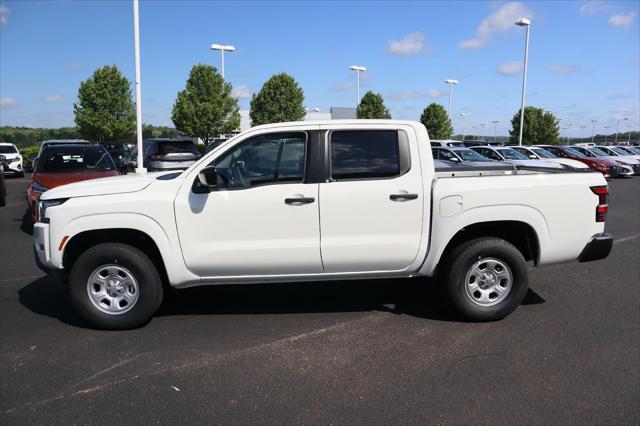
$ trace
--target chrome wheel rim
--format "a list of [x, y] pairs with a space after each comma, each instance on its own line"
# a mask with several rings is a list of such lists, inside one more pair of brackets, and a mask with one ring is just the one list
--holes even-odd
[[467, 297], [475, 304], [485, 307], [493, 306], [499, 303], [507, 297], [511, 290], [513, 282], [513, 276], [509, 267], [501, 260], [494, 258], [484, 258], [474, 263], [469, 269], [466, 275], [465, 282], [465, 289]]
[[89, 299], [96, 308], [102, 312], [111, 315], [118, 315], [126, 313], [134, 307], [139, 297], [139, 287], [136, 280], [129, 270], [119, 265], [109, 264], [111, 265], [103, 265], [97, 268], [91, 273], [87, 282], [87, 290]]

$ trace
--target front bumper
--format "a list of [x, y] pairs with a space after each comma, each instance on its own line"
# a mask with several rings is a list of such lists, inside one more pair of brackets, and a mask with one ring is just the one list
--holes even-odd
[[36, 223], [33, 230], [34, 240], [34, 256], [36, 264], [40, 270], [49, 275], [56, 283], [61, 284], [65, 282], [65, 270], [56, 268], [52, 263], [49, 246], [49, 225], [42, 223]]
[[587, 244], [580, 255], [578, 260], [580, 263], [603, 259], [607, 257], [611, 252], [614, 238], [612, 234], [602, 233], [601, 234], [595, 235]]
[[18, 174], [23, 173], [22, 162], [23, 161], [18, 161], [8, 162], [11, 160], [3, 160], [2, 163], [4, 170], [5, 174]]

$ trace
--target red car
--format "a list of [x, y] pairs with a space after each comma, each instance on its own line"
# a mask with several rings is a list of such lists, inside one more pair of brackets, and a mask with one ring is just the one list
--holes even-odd
[[30, 182], [27, 189], [28, 199], [32, 220], [36, 222], [36, 206], [41, 194], [50, 189], [67, 184], [92, 179], [115, 176], [119, 175], [116, 165], [111, 156], [103, 146], [99, 145], [60, 144], [62, 145], [50, 145], [43, 151], [38, 159]]
[[561, 157], [580, 161], [587, 165], [593, 170], [601, 172], [606, 177], [618, 177], [620, 172], [615, 162], [607, 159], [587, 157], [575, 149], [569, 146], [557, 145], [536, 145]]

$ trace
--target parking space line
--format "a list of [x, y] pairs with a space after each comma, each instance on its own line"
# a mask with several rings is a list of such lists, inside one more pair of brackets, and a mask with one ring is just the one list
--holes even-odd
[[640, 234], [636, 234], [638, 235], [635, 235], [623, 238], [616, 240], [615, 240], [613, 244], [618, 244], [616, 243], [624, 242], [630, 240], [635, 239], [639, 237], [640, 237]]
[[16, 278], [6, 279], [0, 280], [0, 283], [14, 282], [18, 281], [27, 280], [31, 279], [38, 278], [45, 276], [46, 275], [40, 274], [42, 275], [35, 275], [27, 276]]

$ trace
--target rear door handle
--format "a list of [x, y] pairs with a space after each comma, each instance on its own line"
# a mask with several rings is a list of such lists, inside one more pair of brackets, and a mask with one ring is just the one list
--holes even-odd
[[289, 205], [293, 205], [295, 206], [313, 203], [316, 199], [313, 197], [296, 197], [294, 198], [285, 198], [284, 202]]
[[402, 202], [417, 199], [419, 194], [401, 193], [399, 194], [391, 194], [389, 197], [391, 201], [397, 201]]

